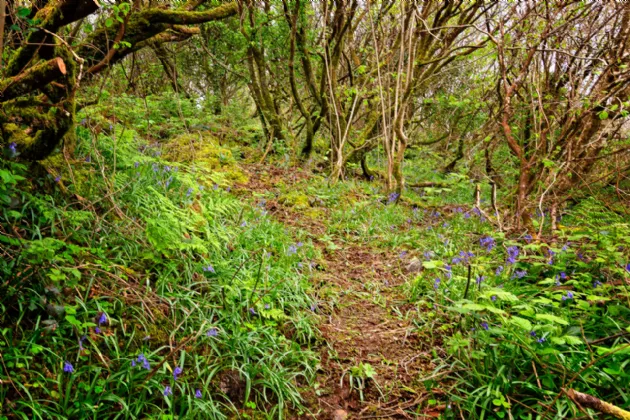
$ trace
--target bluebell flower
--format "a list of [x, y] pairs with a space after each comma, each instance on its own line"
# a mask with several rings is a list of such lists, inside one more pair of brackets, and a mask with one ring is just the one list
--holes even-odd
[[56, 182], [56, 183], [60, 182], [61, 178], [61, 176], [57, 176], [54, 178], [54, 182]]
[[80, 351], [83, 351], [84, 349], [83, 344], [87, 338], [84, 334], [79, 340], [79, 343]]
[[526, 276], [527, 275], [527, 271], [525, 270], [517, 270], [513, 273], [512, 278], [522, 278]]
[[250, 314], [255, 315], [256, 315], [256, 312], [254, 308], [249, 308], [249, 310]]
[[146, 358], [143, 353], [142, 353], [138, 355], [137, 360], [137, 361], [142, 363], [144, 369], [149, 370], [151, 369], [149, 361]]
[[531, 332], [529, 333], [531, 337], [535, 337], [537, 336], [535, 331], [531, 330], [533, 331], [529, 331]]
[[190, 196], [193, 192], [195, 190], [191, 187], [187, 189], [186, 196]]
[[541, 338], [537, 339], [537, 342], [541, 344], [545, 342], [547, 340], [543, 337], [539, 337]]
[[487, 322], [483, 321], [480, 325], [484, 330], [489, 330], [489, 326]]
[[469, 219], [471, 216], [469, 212], [467, 212], [464, 214], [464, 218], [466, 219]]
[[530, 243], [532, 240], [533, 239], [531, 235], [527, 234], [523, 237], [524, 239], [527, 243]]
[[166, 386], [164, 389], [163, 394], [166, 398], [167, 397], [173, 394], [172, 390], [170, 386]]
[[101, 329], [97, 326], [94, 330], [96, 334], [100, 334], [101, 333]]
[[134, 167], [137, 168], [139, 167], [139, 162], [137, 161], [135, 162], [134, 163]]
[[474, 207], [472, 210], [473, 213], [478, 216], [481, 216], [481, 212], [479, 208], [478, 207]]
[[562, 251], [564, 252], [567, 251], [569, 246], [570, 246], [570, 242], [568, 242], [562, 247]]
[[215, 327], [213, 327], [208, 330], [206, 335], [209, 337], [214, 337], [218, 336], [218, 329]]
[[495, 239], [489, 236], [485, 236], [487, 237], [482, 237], [480, 240], [480, 245], [486, 247], [487, 252], [490, 252], [495, 246]]
[[566, 272], [562, 271], [564, 272], [560, 272], [559, 277], [560, 275], [560, 279], [565, 280], [567, 277]]
[[440, 278], [436, 278], [434, 282], [434, 285], [433, 286], [436, 291], [439, 287], [441, 281]]
[[629, 263], [625, 266], [625, 270], [630, 273], [630, 263]]
[[570, 291], [568, 291], [566, 295], [563, 295], [561, 299], [563, 300], [563, 301], [572, 299], [574, 296], [574, 294]]
[[72, 364], [68, 361], [65, 361], [63, 367], [63, 371], [66, 373], [72, 373], [74, 372], [74, 368]]
[[247, 222], [245, 221], [243, 221], [240, 226], [242, 227], [246, 227], [247, 226]]
[[507, 264], [514, 264], [516, 261], [520, 252], [518, 247], [516, 246], [511, 246], [507, 248], [508, 256], [507, 260]]
[[495, 275], [497, 276], [501, 275], [504, 269], [504, 267], [503, 266], [499, 266], [495, 271]]
[[493, 302], [497, 300], [497, 296], [496, 295], [492, 295], [494, 296], [491, 296], [491, 301], [493, 301]]
[[174, 369], [173, 374], [174, 381], [175, 380], [177, 380], [179, 376], [180, 376], [183, 371], [184, 370], [180, 367], [178, 366]]
[[136, 367], [136, 360], [132, 360], [131, 363], [131, 365], [132, 367]]
[[407, 254], [407, 251], [401, 251], [399, 254], [399, 259], [404, 259]]
[[424, 251], [423, 256], [428, 260], [432, 258], [435, 255], [433, 251], [432, 251], [426, 250], [428, 251]]
[[195, 394], [195, 398], [199, 398], [198, 399], [202, 398], [202, 393], [200, 389], [196, 389]]
[[91, 156], [87, 155], [89, 156], [86, 156], [85, 161], [86, 163], [90, 163], [91, 161]]
[[297, 253], [297, 246], [292, 244], [292, 245], [289, 246], [287, 251], [287, 255], [292, 255]]
[[389, 194], [388, 199], [388, 203], [391, 204], [396, 202], [399, 197], [399, 195], [397, 192], [393, 192]]
[[210, 264], [207, 264], [209, 265], [203, 267], [202, 270], [205, 272], [215, 273], [215, 271], [214, 267]]
[[444, 267], [446, 271], [446, 274], [445, 274], [448, 279], [451, 279], [452, 277], [452, 266], [447, 264]]
[[593, 283], [593, 288], [598, 288], [596, 287], [602, 286], [602, 285], [601, 281], [597, 280]]
[[479, 275], [476, 277], [476, 281], [477, 285], [480, 285], [485, 279], [485, 277], [481, 275]]
[[102, 312], [98, 319], [98, 325], [102, 325], [107, 323], [107, 317], [105, 313], [103, 312]]
[[312, 303], [310, 307], [310, 310], [313, 312], [315, 312], [317, 307], [315, 303]]

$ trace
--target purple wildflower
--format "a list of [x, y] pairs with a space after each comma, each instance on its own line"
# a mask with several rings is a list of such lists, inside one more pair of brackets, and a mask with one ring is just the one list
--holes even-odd
[[108, 320], [106, 314], [103, 312], [102, 312], [98, 319], [98, 325], [101, 325], [106, 324]]
[[477, 285], [480, 285], [485, 279], [485, 277], [481, 275], [480, 275], [476, 277], [476, 281]]
[[445, 268], [446, 272], [446, 274], [445, 274], [448, 279], [451, 279], [452, 277], [452, 266], [447, 264], [446, 264], [444, 268]]
[[531, 332], [529, 333], [531, 337], [536, 337], [536, 332], [532, 330], [533, 331], [529, 331]]
[[441, 281], [440, 278], [436, 278], [434, 282], [434, 285], [433, 286], [435, 290], [439, 290], [438, 289]]
[[102, 332], [100, 328], [97, 326], [94, 330], [96, 334], [100, 334]]
[[541, 338], [537, 339], [537, 342], [541, 344], [545, 342], [546, 341], [545, 337], [539, 337]]
[[602, 286], [602, 285], [601, 281], [597, 280], [593, 283], [593, 288], [598, 288], [596, 287]]
[[202, 268], [204, 272], [216, 273], [214, 267], [210, 264], [207, 265]]
[[183, 369], [181, 367], [177, 366], [174, 370], [173, 374], [174, 380], [177, 380], [179, 376], [183, 371]]
[[256, 312], [254, 308], [249, 308], [249, 310], [250, 314], [255, 315], [256, 315]]
[[186, 196], [190, 196], [193, 192], [194, 191], [192, 187], [191, 187], [187, 189]]
[[61, 176], [57, 176], [54, 178], [54, 182], [60, 182], [61, 178]]
[[134, 163], [134, 167], [137, 168], [139, 167], [139, 162], [137, 161], [135, 162]]
[[630, 263], [629, 263], [625, 266], [625, 270], [630, 273]]
[[509, 264], [514, 264], [519, 254], [519, 250], [518, 246], [511, 246], [507, 248], [508, 256], [506, 263]]
[[206, 335], [209, 337], [214, 337], [218, 336], [218, 329], [215, 327], [213, 327], [208, 330]]
[[395, 203], [398, 199], [400, 195], [396, 192], [393, 192], [389, 194], [388, 199], [388, 203], [390, 204]]
[[288, 247], [287, 254], [289, 256], [297, 253], [297, 246], [295, 245], [291, 245]]
[[496, 295], [492, 295], [494, 296], [491, 296], [491, 301], [493, 301], [493, 302], [497, 300], [497, 296]]
[[70, 362], [66, 361], [65, 360], [63, 367], [63, 371], [66, 373], [72, 373], [74, 372], [74, 368], [72, 364]]
[[15, 142], [11, 142], [9, 146], [9, 149], [12, 153], [13, 154], [17, 153], [17, 144]]
[[512, 278], [522, 278], [526, 276], [527, 275], [527, 271], [525, 270], [517, 270], [513, 273]]
[[503, 266], [499, 266], [495, 271], [495, 275], [498, 276], [500, 276], [502, 273], [504, 269], [504, 267]]
[[137, 360], [137, 361], [142, 363], [144, 369], [149, 370], [151, 369], [149, 361], [147, 360], [143, 353], [142, 353], [138, 355]]
[[531, 235], [527, 234], [523, 237], [526, 242], [526, 243], [530, 243], [532, 240], [533, 239]]
[[202, 398], [202, 393], [200, 389], [196, 389], [195, 394], [195, 398], [199, 398], [198, 399]]
[[563, 301], [572, 299], [574, 296], [574, 294], [570, 291], [568, 291], [567, 294], [562, 296], [562, 299]]
[[164, 389], [163, 394], [166, 398], [167, 397], [173, 394], [172, 390], [170, 386], [166, 386]]
[[484, 330], [489, 330], [489, 326], [487, 322], [483, 321], [480, 325]]
[[480, 240], [480, 245], [486, 247], [487, 252], [490, 252], [495, 246], [495, 239], [489, 236], [485, 236], [487, 237], [482, 237]]

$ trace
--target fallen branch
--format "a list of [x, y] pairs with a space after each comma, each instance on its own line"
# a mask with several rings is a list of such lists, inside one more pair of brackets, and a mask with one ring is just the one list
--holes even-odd
[[608, 403], [590, 395], [579, 392], [572, 389], [563, 389], [564, 393], [573, 401], [577, 404], [586, 407], [591, 408], [605, 414], [611, 415], [622, 420], [630, 420], [630, 412], [622, 409], [612, 404]]

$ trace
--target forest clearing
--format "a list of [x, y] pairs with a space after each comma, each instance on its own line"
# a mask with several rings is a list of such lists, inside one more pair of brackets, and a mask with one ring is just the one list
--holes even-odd
[[0, 419], [442, 419], [630, 419], [630, 1], [359, 0], [0, 0]]

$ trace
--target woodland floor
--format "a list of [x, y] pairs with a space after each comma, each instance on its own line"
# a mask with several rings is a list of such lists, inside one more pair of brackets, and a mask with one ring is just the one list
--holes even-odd
[[[445, 407], [435, 406], [424, 409], [428, 395], [418, 378], [429, 376], [433, 369], [430, 345], [426, 344], [413, 322], [417, 318], [415, 307], [409, 304], [401, 287], [408, 276], [397, 255], [390, 250], [374, 248], [357, 236], [343, 237], [327, 233], [326, 217], [316, 220], [290, 207], [284, 206], [276, 200], [266, 200], [266, 210], [289, 229], [307, 232], [316, 247], [320, 248], [322, 259], [318, 263], [313, 280], [318, 298], [319, 328], [323, 339], [318, 348], [321, 361], [316, 387], [305, 392], [306, 404], [311, 413], [301, 418], [334, 419], [357, 419], [380, 418], [402, 419], [419, 418], [437, 418]], [[305, 172], [252, 165], [247, 168], [250, 180], [241, 193], [271, 192], [278, 196], [276, 184], [291, 185], [307, 176]], [[363, 363], [370, 364], [376, 372], [375, 379], [366, 381], [362, 399], [357, 385], [350, 387], [350, 369]], [[380, 284], [376, 289], [367, 285]], [[432, 395], [440, 392], [434, 389]]]

